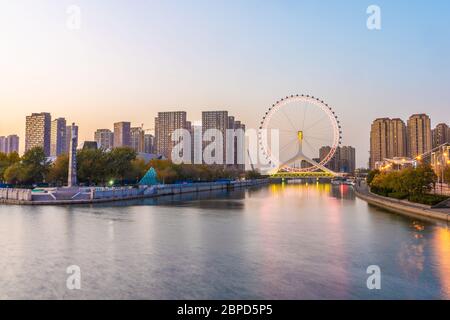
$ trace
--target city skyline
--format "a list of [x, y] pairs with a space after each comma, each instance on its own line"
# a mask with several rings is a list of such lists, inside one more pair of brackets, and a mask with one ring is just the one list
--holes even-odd
[[406, 300], [450, 300], [450, 36], [450, 1], [402, 0], [321, 0], [0, 0], [0, 258], [0, 300], [144, 301], [164, 318], [287, 318], [302, 311], [303, 302]]
[[[431, 125], [431, 118], [426, 114], [412, 114], [406, 122], [399, 118], [390, 118], [386, 117], [373, 120], [370, 131], [370, 155], [366, 166], [360, 166], [356, 160], [352, 166], [353, 170], [357, 168], [375, 168], [375, 162], [384, 160], [384, 158], [405, 157], [415, 158], [416, 156], [429, 151], [437, 146], [437, 142], [441, 141], [448, 142], [450, 135], [450, 128], [445, 122], [439, 122], [435, 127]], [[157, 130], [158, 126], [158, 116], [154, 120], [154, 128], [145, 130], [143, 122], [140, 126], [133, 126], [132, 122], [124, 121], [112, 123], [113, 130], [107, 129], [96, 129], [90, 138], [81, 141], [88, 142], [95, 141], [99, 147], [108, 149], [119, 146], [129, 146], [137, 152], [146, 153], [157, 153], [168, 158], [169, 145], [158, 150]], [[55, 157], [60, 154], [67, 152], [70, 139], [71, 126], [65, 126], [67, 120], [63, 117], [53, 119], [51, 113], [41, 112], [26, 116], [26, 122], [25, 126], [29, 132], [29, 138], [25, 137], [25, 151], [30, 141], [40, 134], [45, 133], [44, 144], [44, 149], [49, 148], [49, 156]], [[187, 121], [187, 111], [176, 111], [174, 112], [158, 112], [159, 117], [167, 116], [166, 123], [163, 127], [166, 135], [176, 129], [188, 129], [195, 136], [193, 129], [197, 125], [203, 126], [203, 131], [211, 126], [222, 131], [222, 126], [218, 124], [208, 123], [208, 115], [221, 116], [226, 115], [228, 127], [230, 121], [237, 125], [234, 129], [241, 127], [241, 121], [235, 121], [235, 116], [228, 116], [228, 111], [202, 111], [202, 121]], [[424, 125], [426, 125], [421, 134], [414, 133], [418, 137], [426, 139], [425, 145], [415, 146], [419, 153], [411, 151], [411, 141], [415, 140], [411, 135], [410, 129], [412, 121], [421, 121], [425, 119]], [[14, 140], [14, 151], [18, 150], [19, 154], [23, 153], [19, 147], [20, 138], [15, 133], [7, 136], [1, 136], [0, 146], [6, 151], [6, 146], [4, 147], [8, 137]], [[126, 137], [127, 143], [114, 143], [114, 131], [119, 132]], [[375, 140], [379, 143], [384, 141], [385, 145], [377, 146], [375, 150], [373, 144]], [[355, 150], [354, 146], [347, 145], [353, 149], [353, 157], [355, 157]], [[168, 124], [173, 121], [178, 123], [174, 125]], [[371, 137], [374, 133], [382, 136]], [[45, 124], [41, 122], [41, 118], [45, 118]], [[56, 152], [56, 144], [61, 145]], [[149, 130], [153, 130], [152, 134], [147, 133]], [[32, 130], [38, 128], [38, 133]], [[327, 168], [334, 169], [333, 165]], [[34, 119], [38, 119], [38, 125]], [[246, 126], [242, 124], [244, 131]], [[203, 141], [202, 150], [205, 146]], [[343, 148], [347, 147], [342, 143]], [[76, 131], [78, 135], [78, 125]], [[323, 147], [330, 147], [325, 145]]]
[[[382, 30], [372, 32], [366, 28], [367, 5], [358, 1], [325, 4], [313, 1], [256, 3], [228, 2], [142, 2], [127, 7], [118, 1], [102, 2], [76, 1], [82, 11], [82, 24], [80, 30], [69, 30], [66, 25], [68, 3], [51, 1], [38, 4], [32, 1], [16, 1], [6, 3], [0, 19], [0, 30], [5, 30], [6, 41], [0, 43], [0, 61], [17, 61], [2, 65], [3, 84], [0, 105], [9, 112], [0, 119], [0, 135], [16, 133], [24, 143], [23, 117], [41, 109], [56, 115], [64, 113], [66, 118], [76, 121], [80, 126], [80, 140], [91, 140], [94, 130], [124, 119], [136, 124], [144, 123], [150, 126], [159, 111], [187, 110], [192, 119], [201, 119], [201, 111], [226, 109], [252, 128], [256, 128], [267, 107], [286, 94], [303, 93], [317, 95], [331, 104], [342, 121], [344, 144], [355, 146], [358, 151], [358, 167], [367, 166], [369, 151], [369, 126], [373, 119], [380, 117], [406, 117], [411, 114], [425, 112], [432, 118], [432, 127], [441, 122], [448, 122], [447, 111], [450, 94], [444, 85], [450, 81], [448, 58], [450, 47], [446, 34], [450, 24], [446, 17], [450, 4], [440, 2], [428, 7], [426, 2], [379, 1], [383, 19]], [[33, 15], [24, 14], [24, 7], [33, 8]], [[234, 25], [228, 24], [232, 16]], [[253, 39], [251, 47], [247, 39]]]
[[406, 162], [410, 160], [418, 159], [423, 155], [446, 143], [450, 143], [450, 130], [448, 125], [442, 122], [433, 127], [429, 116], [423, 112], [419, 114], [413, 114], [405, 121], [400, 118], [378, 118], [373, 121], [370, 130], [370, 147], [369, 168], [374, 169], [376, 168], [387, 159], [402, 159]]

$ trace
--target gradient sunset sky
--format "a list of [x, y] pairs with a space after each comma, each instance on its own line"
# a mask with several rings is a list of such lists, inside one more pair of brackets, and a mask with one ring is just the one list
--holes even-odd
[[[405, 120], [410, 114], [426, 112], [431, 116], [433, 126], [441, 122], [450, 122], [450, 1], [313, 0], [309, 1], [217, 0], [149, 1], [139, 0], [0, 0], [0, 135], [20, 134], [22, 150], [24, 145], [25, 116], [34, 112], [51, 112], [53, 117], [63, 117], [80, 125], [80, 140], [92, 140], [96, 128], [112, 128], [113, 121], [130, 121], [137, 126], [144, 122], [146, 128], [152, 128], [157, 111], [187, 110], [189, 121], [201, 120], [201, 111], [225, 109], [251, 127], [256, 127], [269, 106], [283, 96], [299, 93], [311, 94], [321, 98], [334, 107], [343, 125], [343, 143], [357, 147], [358, 166], [367, 166], [370, 123], [377, 117], [400, 117]], [[369, 31], [366, 26], [366, 8], [372, 4], [381, 6], [382, 31]], [[81, 9], [81, 30], [70, 30], [66, 25], [68, 5], [78, 5]]]

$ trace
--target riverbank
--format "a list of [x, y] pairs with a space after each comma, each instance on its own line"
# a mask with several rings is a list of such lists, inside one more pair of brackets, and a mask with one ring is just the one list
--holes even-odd
[[232, 190], [238, 188], [244, 188], [268, 184], [270, 179], [261, 179], [259, 180], [235, 181], [203, 183], [197, 183], [170, 185], [159, 185], [147, 187], [135, 188], [61, 188], [45, 189], [40, 192], [32, 192], [31, 190], [15, 189], [0, 189], [0, 204], [15, 205], [67, 205], [90, 204], [150, 198], [171, 195], [190, 193], [207, 192], [215, 190]]
[[434, 209], [430, 206], [414, 203], [404, 200], [398, 200], [377, 195], [371, 192], [365, 184], [355, 186], [355, 195], [359, 198], [377, 207], [381, 208], [400, 214], [415, 217], [450, 222], [450, 209]]

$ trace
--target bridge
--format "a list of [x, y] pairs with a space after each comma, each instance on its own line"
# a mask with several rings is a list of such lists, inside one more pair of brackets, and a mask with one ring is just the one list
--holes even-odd
[[[320, 164], [306, 156], [302, 151], [303, 139], [304, 136], [303, 131], [298, 131], [297, 136], [298, 147], [298, 151], [295, 156], [279, 165], [278, 167], [270, 172], [269, 175], [271, 179], [310, 179], [329, 178], [329, 179], [341, 176], [343, 175], [333, 171]], [[293, 170], [290, 166], [295, 163], [300, 161], [300, 162], [304, 161], [313, 166], [307, 169], [309, 170]]]
[[308, 179], [315, 178], [319, 179], [322, 178], [326, 178], [331, 179], [339, 175], [335, 174], [337, 173], [332, 173], [320, 171], [315, 171], [313, 172], [278, 172], [270, 175], [271, 180], [272, 179]]

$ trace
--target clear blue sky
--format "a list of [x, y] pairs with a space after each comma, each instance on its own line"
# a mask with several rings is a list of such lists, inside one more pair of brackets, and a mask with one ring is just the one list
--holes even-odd
[[[194, 0], [175, 1], [113, 0], [0, 0], [0, 106], [3, 114], [0, 120], [0, 134], [19, 133], [23, 139], [25, 116], [31, 112], [48, 111], [80, 124], [82, 139], [92, 139], [94, 130], [101, 127], [111, 128], [114, 121], [127, 120], [152, 128], [155, 112], [167, 110], [187, 110], [190, 120], [199, 120], [201, 110], [227, 109], [250, 127], [256, 127], [267, 107], [282, 96], [293, 93], [309, 93], [322, 98], [334, 107], [344, 126], [344, 143], [357, 147], [358, 165], [367, 165], [370, 122], [377, 117], [399, 117], [406, 119], [412, 113], [425, 112], [431, 115], [433, 124], [450, 121], [450, 1], [370, 1], [356, 0], [328, 1]], [[366, 8], [372, 4], [381, 6], [382, 31], [369, 31], [366, 27]], [[72, 3], [82, 9], [82, 24], [79, 32], [66, 29], [66, 9]]]

